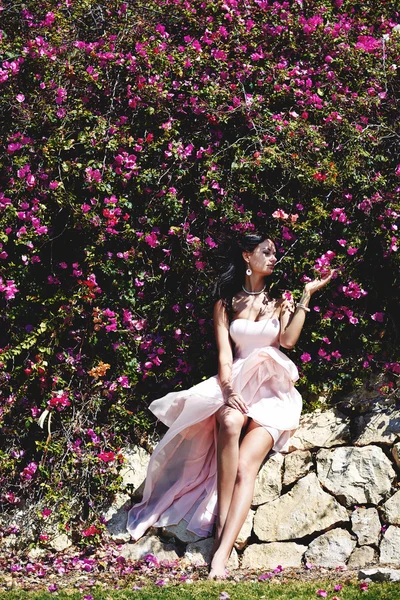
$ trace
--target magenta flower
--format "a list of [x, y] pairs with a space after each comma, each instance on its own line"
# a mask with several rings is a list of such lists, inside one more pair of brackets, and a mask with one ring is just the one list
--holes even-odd
[[96, 456], [105, 463], [114, 461], [116, 457], [115, 453], [111, 451], [109, 452], [105, 452], [103, 451]]
[[4, 292], [6, 300], [12, 299], [14, 298], [16, 293], [19, 291], [15, 284], [13, 280], [7, 280], [6, 283], [3, 283], [3, 280], [0, 276], [0, 292]]
[[317, 595], [321, 596], [322, 597], [327, 597], [327, 592], [324, 590], [321, 589], [317, 591]]
[[355, 43], [355, 48], [364, 50], [366, 52], [372, 52], [377, 49], [381, 47], [381, 42], [375, 38], [371, 36], [365, 35], [359, 35], [357, 39], [358, 40], [356, 44]]
[[155, 248], [159, 243], [159, 241], [157, 239], [157, 235], [153, 232], [150, 234], [145, 236], [145, 240], [148, 245], [153, 248]]
[[129, 381], [127, 376], [120, 376], [117, 380], [121, 385], [121, 387], [126, 388], [130, 388], [130, 386]]
[[381, 324], [384, 320], [385, 314], [384, 312], [377, 312], [371, 315], [371, 319], [377, 322], [381, 322]]
[[16, 96], [16, 100], [20, 103], [21, 103], [25, 100], [25, 96], [21, 93]]
[[30, 462], [23, 470], [20, 475], [20, 479], [27, 481], [31, 480], [35, 474], [37, 470], [38, 466], [35, 462]]
[[300, 357], [301, 361], [305, 363], [310, 362], [312, 359], [310, 354], [308, 353], [303, 353]]
[[82, 535], [85, 537], [90, 537], [95, 535], [102, 532], [101, 531], [101, 530], [96, 527], [95, 525], [92, 525], [86, 529], [82, 531]]
[[273, 577], [273, 573], [269, 572], [268, 572], [259, 576], [258, 579], [260, 581], [262, 581], [270, 579]]
[[150, 553], [143, 557], [143, 560], [148, 564], [146, 565], [158, 567], [159, 566], [159, 562], [157, 557], [154, 555]]
[[60, 390], [53, 392], [52, 398], [48, 402], [48, 406], [56, 409], [60, 411], [67, 407], [71, 405], [71, 403], [69, 399], [68, 392]]

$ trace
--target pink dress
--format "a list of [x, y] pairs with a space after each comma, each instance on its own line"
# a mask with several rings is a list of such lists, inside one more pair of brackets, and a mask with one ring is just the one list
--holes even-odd
[[[149, 408], [169, 429], [155, 449], [150, 459], [142, 501], [132, 507], [128, 514], [127, 528], [133, 539], [138, 540], [150, 526], [160, 527], [175, 524], [184, 519], [187, 523], [187, 529], [201, 537], [211, 536], [217, 508], [216, 471], [217, 426], [215, 413], [224, 403], [217, 376], [213, 376], [186, 390], [169, 393], [165, 396], [152, 402]], [[232, 374], [233, 389], [241, 394], [249, 408], [248, 416], [270, 431], [274, 441], [273, 452], [287, 452], [290, 438], [298, 426], [302, 405], [301, 396], [293, 386], [299, 375], [296, 366], [279, 348], [280, 320], [275, 318], [256, 322], [245, 319], [234, 319], [230, 325], [230, 334], [235, 346]]]

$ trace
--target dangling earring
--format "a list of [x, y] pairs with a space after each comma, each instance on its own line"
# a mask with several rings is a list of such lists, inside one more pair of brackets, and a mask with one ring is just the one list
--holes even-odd
[[251, 266], [249, 266], [246, 271], [246, 275], [249, 276], [251, 276], [252, 272], [251, 268], [249, 267]]

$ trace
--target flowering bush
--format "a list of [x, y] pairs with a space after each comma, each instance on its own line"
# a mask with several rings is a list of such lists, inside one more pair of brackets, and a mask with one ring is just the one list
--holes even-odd
[[[329, 397], [360, 382], [364, 375], [378, 370], [396, 378], [400, 371], [397, 335], [400, 165], [398, 161], [398, 121], [400, 45], [400, 16], [396, 0], [356, 4], [348, 0], [279, 2], [264, 0], [139, 0], [135, 2], [74, 0], [15, 3], [3, 0], [0, 36], [1, 169], [0, 184], [0, 291], [1, 313], [0, 354], [2, 390], [1, 503], [6, 512], [34, 499], [56, 507], [65, 528], [75, 530], [82, 539], [103, 527], [94, 517], [118, 488], [122, 446], [129, 438], [142, 436], [153, 424], [145, 409], [150, 400], [216, 373], [216, 360], [211, 320], [216, 234], [222, 226], [237, 233], [265, 227], [278, 245], [277, 284], [299, 299], [304, 282], [334, 266], [339, 276], [315, 299], [298, 347], [291, 356], [300, 368], [300, 390], [311, 408], [321, 393]], [[37, 527], [37, 539], [46, 540], [46, 522], [42, 518]], [[71, 516], [71, 498], [84, 508]]]

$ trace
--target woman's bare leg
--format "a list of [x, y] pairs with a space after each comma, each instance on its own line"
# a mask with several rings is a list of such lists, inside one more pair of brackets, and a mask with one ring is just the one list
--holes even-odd
[[231, 501], [218, 547], [213, 557], [209, 577], [211, 579], [225, 577], [225, 570], [231, 551], [250, 508], [253, 498], [255, 481], [260, 465], [274, 443], [271, 435], [263, 428], [252, 420], [240, 446], [237, 474]]
[[214, 546], [213, 545], [212, 556], [218, 547], [220, 539], [231, 502], [234, 487], [237, 476], [239, 459], [239, 440], [243, 426], [247, 423], [248, 417], [236, 409], [233, 409], [228, 406], [223, 406], [217, 413], [216, 417], [219, 425], [217, 455], [217, 484], [218, 508]]

